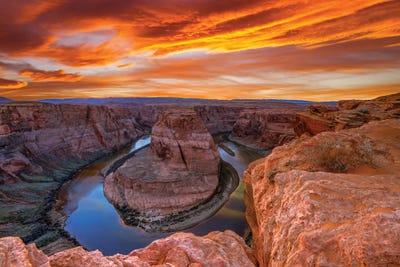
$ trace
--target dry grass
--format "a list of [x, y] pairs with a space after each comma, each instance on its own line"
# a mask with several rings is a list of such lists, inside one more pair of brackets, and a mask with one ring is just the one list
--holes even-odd
[[309, 153], [309, 159], [314, 168], [334, 172], [346, 172], [350, 169], [364, 164], [373, 165], [373, 155], [374, 151], [372, 142], [366, 138], [361, 137], [356, 139], [337, 139], [339, 140], [330, 139], [324, 140], [324, 142], [311, 148], [307, 153]]

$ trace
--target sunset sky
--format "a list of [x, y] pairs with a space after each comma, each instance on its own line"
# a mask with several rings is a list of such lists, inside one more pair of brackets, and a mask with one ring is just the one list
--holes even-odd
[[282, 0], [278, 1], [218, 0], [0, 0], [0, 96], [21, 100], [50, 98], [163, 96], [229, 99], [236, 98], [269, 98], [314, 100], [363, 99], [400, 92], [400, 0], [385, 1], [381, 0]]

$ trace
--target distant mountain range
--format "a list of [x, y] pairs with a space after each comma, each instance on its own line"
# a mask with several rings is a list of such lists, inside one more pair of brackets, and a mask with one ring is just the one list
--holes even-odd
[[[290, 103], [300, 105], [307, 105], [319, 103], [320, 104], [336, 105], [337, 101], [314, 102], [310, 101], [300, 100], [292, 100], [270, 99], [244, 99], [222, 100], [203, 99], [191, 98], [160, 97], [134, 97], [132, 98], [79, 98], [57, 99], [48, 99], [38, 100], [38, 102], [56, 104], [80, 104], [101, 105], [108, 104], [123, 105], [127, 105], [131, 106], [134, 105], [157, 104], [214, 104], [232, 102], [240, 103], [241, 102], [251, 102], [260, 103], [273, 102]], [[12, 102], [13, 100], [2, 97], [0, 97], [0, 103]]]
[[135, 104], [139, 105], [148, 104], [191, 104], [208, 103], [216, 101], [221, 101], [219, 100], [200, 99], [190, 98], [183, 98], [161, 97], [138, 97], [136, 98], [81, 98], [59, 99], [49, 99], [39, 100], [39, 102], [49, 103], [56, 104], [91, 104], [95, 105], [110, 104]]
[[7, 99], [9, 98], [0, 97], [0, 103], [5, 103], [13, 101], [9, 99]]
[[[136, 98], [83, 98], [61, 99], [48, 99], [40, 100], [40, 102], [50, 103], [55, 104], [91, 104], [95, 105], [108, 104], [134, 104], [138, 105], [151, 104], [199, 104], [222, 103], [226, 103], [227, 100], [198, 99], [196, 98], [183, 98], [161, 97], [140, 97]], [[318, 103], [322, 104], [335, 105], [337, 104], [337, 101], [331, 101], [317, 102], [301, 100], [291, 100], [269, 99], [234, 99], [228, 101], [241, 102], [239, 101], [264, 102], [276, 102], [291, 103], [299, 105], [308, 105]]]

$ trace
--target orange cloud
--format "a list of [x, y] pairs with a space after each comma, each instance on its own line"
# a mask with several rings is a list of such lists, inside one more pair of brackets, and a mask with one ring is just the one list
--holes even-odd
[[72, 82], [76, 82], [82, 79], [81, 75], [77, 73], [67, 73], [66, 74], [64, 70], [46, 71], [33, 69], [26, 69], [19, 72], [19, 75], [23, 77], [27, 77], [31, 79], [32, 82], [48, 82], [53, 81]]
[[[400, 0], [353, 0], [345, 4], [336, 0], [317, 1], [287, 0], [278, 1], [244, 0], [219, 1], [209, 0], [198, 1], [164, 0], [145, 1], [107, 0], [98, 1], [94, 0], [33, 0], [29, 1], [1, 1], [0, 6], [0, 64], [9, 78], [19, 74], [34, 81], [24, 88], [24, 95], [15, 91], [15, 98], [31, 99], [57, 95], [61, 97], [76, 96], [140, 96], [153, 95], [228, 98], [266, 98], [270, 97], [309, 98], [321, 97], [333, 99], [358, 94], [364, 98], [367, 94], [374, 95], [376, 90], [383, 92], [397, 92], [400, 81], [393, 73], [400, 73]], [[69, 74], [62, 71], [67, 65], [75, 73]], [[44, 63], [49, 71], [37, 71]], [[372, 73], [380, 73], [377, 79]]]
[[16, 89], [20, 88], [25, 87], [29, 84], [28, 83], [24, 81], [19, 81], [11, 80], [0, 78], [0, 89]]

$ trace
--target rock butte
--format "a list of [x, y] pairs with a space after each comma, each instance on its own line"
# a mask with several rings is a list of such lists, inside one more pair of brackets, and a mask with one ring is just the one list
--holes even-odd
[[205, 236], [199, 237], [189, 233], [178, 233], [166, 238], [155, 241], [145, 248], [132, 251], [129, 255], [123, 255], [119, 254], [107, 257], [103, 256], [101, 252], [97, 251], [88, 252], [81, 247], [78, 247], [60, 252], [48, 257], [33, 244], [25, 245], [19, 237], [6, 237], [0, 239], [0, 266], [21, 267], [73, 267], [78, 266], [83, 267], [104, 266], [115, 267], [119, 266], [142, 267], [158, 266], [195, 267], [207, 266], [236, 267], [249, 267], [256, 266], [254, 257], [252, 256], [251, 251], [240, 237], [230, 230], [223, 232], [212, 232]]
[[387, 120], [371, 122], [359, 128], [344, 130], [336, 133], [332, 132], [321, 133], [313, 137], [304, 136], [300, 139], [288, 144], [275, 148], [268, 157], [252, 163], [244, 175], [245, 189], [246, 216], [253, 233], [253, 246], [260, 266], [400, 266], [400, 134], [400, 119]]
[[127, 207], [140, 212], [146, 212], [151, 216], [163, 216], [192, 208], [211, 197], [218, 186], [218, 179], [220, 158], [217, 149], [210, 134], [198, 114], [193, 109], [176, 109], [164, 112], [152, 129], [150, 148], [143, 149], [130, 158], [120, 167], [105, 178], [104, 189], [106, 197], [114, 204], [119, 207]]

